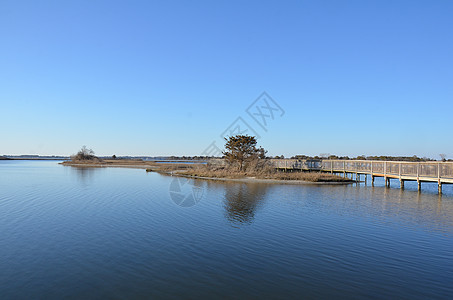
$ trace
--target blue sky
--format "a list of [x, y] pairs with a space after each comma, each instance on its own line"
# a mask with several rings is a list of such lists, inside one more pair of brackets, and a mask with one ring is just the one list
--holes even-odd
[[[329, 153], [341, 155], [414, 155], [438, 157], [439, 152], [453, 158], [453, 109], [453, 1], [125, 1], [4, 1], [0, 3], [0, 127], [0, 154], [73, 154], [84, 144], [100, 155], [200, 155], [212, 141], [222, 144], [219, 136], [237, 117], [241, 117], [261, 135], [259, 142], [272, 155], [283, 155]], [[286, 111], [284, 115], [269, 121], [265, 132], [244, 111], [264, 90]]]

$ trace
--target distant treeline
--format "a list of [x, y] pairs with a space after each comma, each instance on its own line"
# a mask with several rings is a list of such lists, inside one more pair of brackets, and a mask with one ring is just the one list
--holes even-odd
[[[437, 161], [434, 159], [425, 157], [411, 156], [365, 156], [363, 155], [355, 157], [343, 156], [332, 155], [326, 156], [320, 156], [297, 155], [289, 158], [293, 159], [310, 160], [310, 159], [319, 160], [325, 159], [346, 160], [367, 160], [390, 161], [401, 161], [416, 162]], [[224, 157], [204, 156], [169, 156], [167, 157], [160, 157], [157, 159], [170, 160], [205, 160], [217, 158], [222, 158]], [[270, 157], [267, 158], [280, 159], [284, 159], [286, 158], [282, 155], [278, 156]], [[444, 161], [453, 161], [451, 158]]]
[[[324, 159], [347, 160], [369, 160], [392, 161], [402, 161], [415, 162], [436, 161], [435, 159], [424, 157], [419, 157], [415, 155], [413, 156], [363, 156], [365, 155], [355, 157], [343, 156], [332, 155], [326, 156], [314, 156], [300, 155], [297, 155], [290, 158], [293, 159], [301, 159], [305, 160], [312, 159]], [[273, 158], [281, 159], [285, 157], [282, 156], [277, 156]], [[452, 161], [451, 159], [447, 161]]]
[[221, 158], [223, 157], [207, 156], [169, 156], [167, 157], [160, 157], [157, 159], [170, 160], [204, 160], [216, 158]]
[[50, 156], [30, 155], [2, 155], [4, 156], [0, 156], [0, 160], [64, 160], [69, 158], [70, 157], [62, 156]]
[[[327, 159], [344, 160], [369, 160], [392, 161], [403, 161], [414, 162], [437, 161], [434, 159], [425, 157], [411, 156], [365, 156], [363, 155], [355, 157], [343, 156], [332, 155], [326, 156], [320, 156], [297, 155], [289, 158], [294, 159], [308, 160], [312, 159], [317, 160]], [[204, 156], [169, 156], [167, 157], [159, 157], [159, 159], [170, 160], [206, 160], [216, 158], [222, 158], [224, 157]], [[270, 157], [267, 158], [280, 159], [284, 159], [286, 158], [282, 155], [278, 156]], [[449, 159], [448, 161], [453, 161], [453, 160]]]

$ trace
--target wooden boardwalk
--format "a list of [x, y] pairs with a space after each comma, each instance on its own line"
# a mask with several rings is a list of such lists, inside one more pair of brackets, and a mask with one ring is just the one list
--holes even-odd
[[[384, 177], [387, 186], [390, 186], [390, 179], [396, 179], [400, 181], [400, 187], [404, 188], [404, 181], [416, 181], [418, 184], [418, 189], [421, 190], [422, 182], [434, 182], [438, 184], [438, 191], [442, 194], [442, 184], [453, 184], [453, 162], [427, 162], [383, 161], [357, 160], [308, 160], [286, 159], [272, 159], [271, 162], [277, 168], [283, 170], [300, 170], [329, 172], [333, 174], [342, 174], [346, 177], [350, 175], [352, 179], [355, 174], [356, 181], [360, 181], [360, 175], [370, 175], [373, 185], [375, 177]], [[365, 176], [365, 183], [368, 177]]]

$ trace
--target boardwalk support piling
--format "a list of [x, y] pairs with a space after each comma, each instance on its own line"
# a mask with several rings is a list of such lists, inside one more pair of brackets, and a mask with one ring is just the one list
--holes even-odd
[[345, 178], [349, 178], [353, 181], [357, 182], [361, 182], [361, 174], [365, 175], [365, 186], [367, 183], [369, 175], [373, 187], [376, 177], [383, 177], [385, 186], [389, 188], [391, 179], [399, 179], [400, 183], [400, 188], [404, 190], [406, 181], [412, 181], [417, 182], [418, 190], [421, 191], [422, 182], [437, 182], [439, 194], [442, 193], [442, 186], [445, 184], [453, 184], [453, 162], [418, 162], [396, 161], [341, 160], [298, 160], [288, 159], [284, 160], [276, 159], [271, 159], [272, 163], [279, 172], [291, 172], [295, 170], [306, 171], [328, 172], [332, 174], [337, 174]]

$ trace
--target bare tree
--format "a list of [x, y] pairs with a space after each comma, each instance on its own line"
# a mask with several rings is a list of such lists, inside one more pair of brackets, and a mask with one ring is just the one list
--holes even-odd
[[445, 162], [446, 160], [446, 154], [439, 154], [439, 156], [440, 156], [442, 161]]
[[93, 154], [95, 154], [93, 150], [91, 149], [89, 149], [85, 146], [83, 146], [76, 155], [72, 156], [72, 160], [92, 160], [99, 159]]

